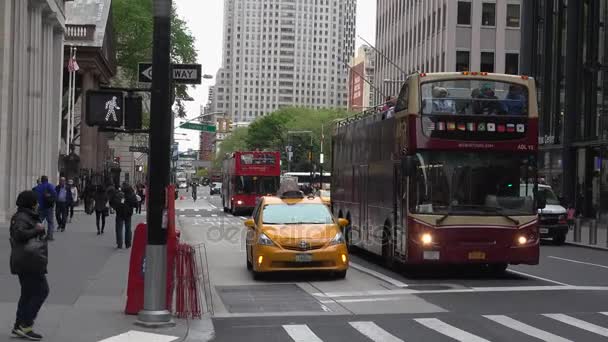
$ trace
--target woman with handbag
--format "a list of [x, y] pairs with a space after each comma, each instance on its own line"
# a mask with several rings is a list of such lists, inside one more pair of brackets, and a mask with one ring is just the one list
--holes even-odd
[[40, 341], [43, 337], [33, 331], [33, 326], [38, 313], [49, 293], [49, 287], [46, 277], [48, 261], [48, 248], [46, 240], [42, 238], [45, 233], [37, 208], [38, 203], [37, 196], [33, 191], [25, 191], [19, 194], [16, 202], [18, 209], [16, 214], [11, 218], [10, 231], [11, 254], [10, 259], [11, 273], [18, 276], [21, 288], [21, 293], [17, 308], [16, 321], [12, 330], [12, 336], [35, 341]]
[[[100, 185], [98, 185], [94, 196], [96, 217], [97, 235], [103, 234], [104, 233], [106, 217], [109, 216], [108, 200], [108, 196], [106, 190]], [[101, 220], [101, 226], [99, 225]]]

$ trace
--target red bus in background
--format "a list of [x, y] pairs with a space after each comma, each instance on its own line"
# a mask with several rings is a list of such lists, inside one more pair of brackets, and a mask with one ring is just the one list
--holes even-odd
[[280, 152], [259, 152], [234, 152], [223, 161], [222, 174], [222, 200], [224, 211], [236, 214], [253, 210], [259, 197], [276, 193], [280, 183], [281, 166], [280, 165]]

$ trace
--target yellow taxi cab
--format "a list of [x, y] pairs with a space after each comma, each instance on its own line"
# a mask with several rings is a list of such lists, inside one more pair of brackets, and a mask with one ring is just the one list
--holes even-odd
[[316, 194], [323, 202], [324, 203], [329, 206], [331, 205], [331, 194], [329, 190], [318, 190]]
[[348, 221], [344, 219], [335, 219], [327, 207], [319, 197], [305, 197], [294, 182], [292, 187], [283, 185], [276, 196], [268, 196], [260, 198], [255, 208], [251, 219], [244, 222], [248, 230], [246, 242], [246, 267], [252, 271], [255, 279], [268, 272], [287, 271], [318, 271], [329, 272], [338, 278], [345, 278], [349, 263], [349, 257], [342, 228], [348, 225]]

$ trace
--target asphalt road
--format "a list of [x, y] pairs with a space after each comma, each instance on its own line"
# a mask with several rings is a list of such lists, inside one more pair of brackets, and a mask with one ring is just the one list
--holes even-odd
[[206, 189], [201, 189], [197, 203], [187, 199], [177, 202], [177, 212], [182, 231], [192, 241], [203, 244], [206, 249], [213, 301], [216, 341], [455, 341], [608, 341], [608, 252], [577, 247], [545, 244], [541, 247], [541, 263], [537, 266], [512, 266], [504, 276], [497, 276], [461, 269], [436, 269], [431, 272], [399, 273], [387, 270], [369, 256], [353, 255], [346, 280], [336, 280], [319, 274], [289, 274], [273, 276], [263, 281], [254, 281], [245, 266], [243, 217], [236, 217], [222, 212], [220, 196], [209, 196]]

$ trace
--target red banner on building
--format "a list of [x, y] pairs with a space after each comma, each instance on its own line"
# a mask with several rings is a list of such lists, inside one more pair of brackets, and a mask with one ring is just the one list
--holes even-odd
[[350, 68], [349, 74], [349, 111], [360, 111], [364, 110], [364, 100], [365, 86], [363, 76], [365, 72], [365, 66], [364, 61]]

